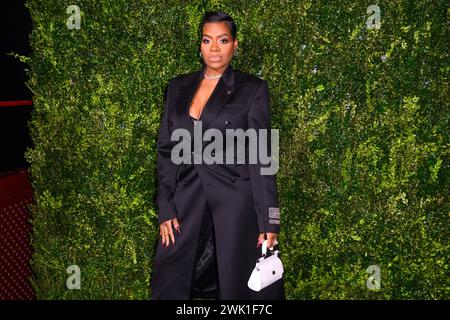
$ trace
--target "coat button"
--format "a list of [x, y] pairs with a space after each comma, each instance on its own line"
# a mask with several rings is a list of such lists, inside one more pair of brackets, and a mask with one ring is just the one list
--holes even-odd
[[231, 94], [231, 90], [229, 90], [228, 89], [227, 94]]
[[183, 179], [183, 184], [186, 185], [187, 185], [188, 181], [185, 179], [184, 181]]

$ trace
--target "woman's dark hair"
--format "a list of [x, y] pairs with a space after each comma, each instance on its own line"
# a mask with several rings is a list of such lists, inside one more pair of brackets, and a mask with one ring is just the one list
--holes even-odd
[[237, 31], [237, 27], [234, 21], [231, 17], [231, 16], [224, 12], [218, 11], [210, 11], [205, 13], [201, 23], [200, 22], [199, 31], [200, 38], [202, 35], [203, 27], [206, 23], [217, 22], [225, 22], [228, 27], [230, 30], [231, 35], [234, 41], [236, 37]]

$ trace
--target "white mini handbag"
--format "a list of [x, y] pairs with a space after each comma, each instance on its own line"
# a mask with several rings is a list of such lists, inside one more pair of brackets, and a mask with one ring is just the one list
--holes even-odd
[[[277, 250], [273, 252], [270, 256], [266, 257], [267, 249], [267, 240], [264, 240], [262, 247], [262, 257], [258, 259], [255, 267], [248, 281], [248, 287], [255, 291], [259, 291], [277, 281], [282, 278], [284, 270], [282, 263], [278, 256], [279, 251]], [[273, 247], [269, 249], [273, 250]], [[275, 241], [275, 246], [277, 243]]]

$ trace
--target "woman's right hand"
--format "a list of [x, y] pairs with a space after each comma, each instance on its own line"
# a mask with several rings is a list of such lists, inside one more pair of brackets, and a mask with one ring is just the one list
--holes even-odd
[[165, 221], [160, 224], [160, 235], [162, 238], [162, 246], [166, 245], [167, 248], [170, 244], [170, 240], [172, 240], [174, 246], [175, 242], [175, 239], [173, 231], [172, 226], [179, 232], [177, 233], [181, 233], [180, 226], [178, 222], [177, 218], [175, 218]]

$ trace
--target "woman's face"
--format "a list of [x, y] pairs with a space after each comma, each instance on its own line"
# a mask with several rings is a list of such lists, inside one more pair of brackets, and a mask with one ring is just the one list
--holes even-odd
[[230, 31], [225, 22], [214, 22], [212, 23], [206, 23], [203, 27], [203, 31], [201, 43], [201, 51], [203, 59], [208, 68], [218, 71], [224, 71], [232, 59], [234, 51], [238, 43], [237, 39], [233, 40]]

